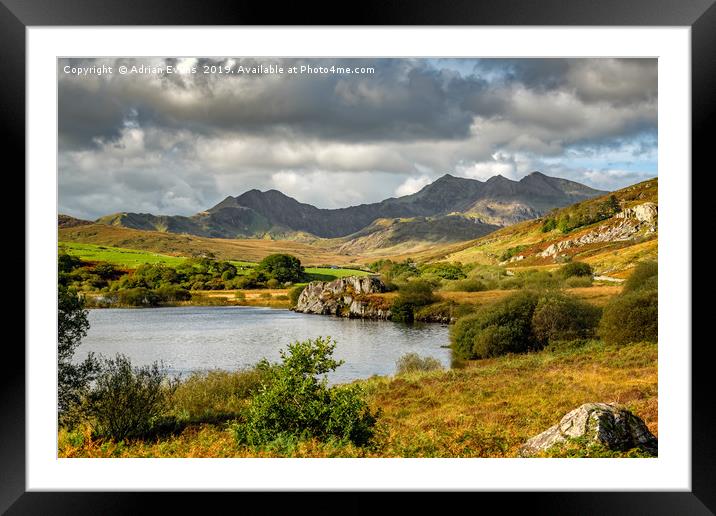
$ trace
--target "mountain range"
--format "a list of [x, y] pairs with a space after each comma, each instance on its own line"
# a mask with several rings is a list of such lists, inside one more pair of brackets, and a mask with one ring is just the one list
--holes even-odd
[[159, 231], [216, 238], [263, 238], [305, 240], [320, 238], [342, 238], [348, 243], [359, 238], [382, 242], [389, 239], [393, 244], [413, 238], [416, 231], [423, 240], [449, 242], [479, 237], [503, 226], [539, 217], [550, 210], [599, 196], [606, 193], [573, 181], [533, 172], [517, 182], [498, 175], [484, 181], [445, 175], [413, 194], [372, 203], [336, 209], [322, 209], [296, 200], [276, 190], [261, 191], [252, 189], [236, 197], [229, 196], [213, 207], [192, 216], [172, 216], [122, 212], [98, 218], [97, 223], [143, 230]]

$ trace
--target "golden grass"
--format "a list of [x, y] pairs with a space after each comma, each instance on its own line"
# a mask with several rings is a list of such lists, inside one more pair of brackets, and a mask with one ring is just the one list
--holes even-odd
[[651, 431], [658, 436], [657, 365], [657, 346], [648, 342], [621, 347], [606, 346], [597, 340], [583, 348], [569, 351], [550, 351], [475, 361], [460, 369], [425, 373], [413, 373], [394, 378], [378, 377], [358, 382], [365, 388], [370, 405], [382, 411], [375, 449], [365, 449], [310, 441], [287, 446], [266, 447], [261, 449], [238, 447], [226, 425], [201, 425], [188, 427], [178, 435], [153, 440], [124, 443], [104, 442], [91, 439], [89, 432], [69, 434], [61, 430], [59, 436], [59, 457], [433, 457], [515, 457], [523, 442], [557, 422], [565, 413], [586, 402], [617, 402], [643, 418]]
[[[288, 297], [289, 289], [259, 289], [255, 290], [212, 290], [192, 291], [202, 297], [213, 299], [220, 299], [231, 305], [246, 306], [257, 306], [277, 308], [290, 308], [291, 303]], [[243, 297], [236, 297], [237, 292], [241, 292]], [[191, 304], [190, 300], [187, 304]]]
[[149, 251], [174, 256], [189, 256], [193, 254], [211, 252], [219, 259], [257, 262], [272, 253], [289, 253], [299, 258], [305, 266], [330, 264], [337, 265], [358, 264], [359, 258], [341, 254], [319, 245], [288, 240], [248, 239], [230, 239], [210, 238], [154, 231], [146, 231], [100, 224], [93, 224], [69, 228], [58, 229], [59, 241], [74, 242], [112, 246]]

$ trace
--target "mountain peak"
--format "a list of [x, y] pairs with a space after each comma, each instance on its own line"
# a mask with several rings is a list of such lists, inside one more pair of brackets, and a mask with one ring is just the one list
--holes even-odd
[[487, 183], [496, 182], [511, 182], [513, 181], [508, 178], [507, 178], [500, 174], [499, 174], [492, 176], [486, 181]]
[[465, 178], [456, 177], [448, 173], [446, 173], [434, 181], [432, 184], [439, 183], [448, 183], [455, 182], [457, 179], [458, 181]]

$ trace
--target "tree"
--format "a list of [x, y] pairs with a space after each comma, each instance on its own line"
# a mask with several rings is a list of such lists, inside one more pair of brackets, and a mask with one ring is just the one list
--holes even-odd
[[303, 278], [304, 270], [299, 259], [294, 256], [287, 254], [273, 254], [264, 258], [257, 266], [257, 271], [275, 279], [282, 283], [291, 282], [298, 282]]
[[87, 392], [91, 382], [96, 376], [100, 368], [99, 363], [91, 352], [83, 362], [77, 364], [72, 362], [74, 354], [82, 339], [86, 334], [89, 326], [83, 298], [79, 297], [75, 291], [61, 285], [58, 288], [58, 419], [61, 424], [70, 426], [75, 422], [77, 413], [83, 397]]

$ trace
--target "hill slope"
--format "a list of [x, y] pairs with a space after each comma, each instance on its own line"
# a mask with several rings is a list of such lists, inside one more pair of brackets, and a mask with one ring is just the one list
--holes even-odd
[[501, 264], [511, 267], [528, 267], [551, 266], [570, 260], [579, 260], [592, 264], [598, 273], [618, 275], [630, 268], [638, 261], [646, 259], [656, 259], [658, 247], [658, 179], [654, 178], [598, 198], [585, 201], [563, 208], [554, 210], [538, 219], [522, 222], [502, 229], [474, 241], [440, 247], [413, 257], [422, 261], [448, 260], [466, 263]]
[[[250, 190], [237, 197], [228, 197], [213, 207], [189, 217], [130, 213], [118, 213], [97, 219], [99, 223], [145, 230], [190, 234], [199, 236], [227, 238], [258, 237], [285, 238], [308, 238], [312, 236], [327, 238], [344, 237], [363, 230], [378, 219], [387, 218], [439, 217], [452, 214], [467, 214], [482, 223], [501, 226], [540, 216], [550, 209], [595, 197], [606, 193], [574, 182], [534, 172], [517, 182], [498, 176], [482, 181], [445, 175], [414, 194], [397, 198], [390, 198], [380, 202], [337, 209], [322, 209], [298, 201], [276, 190], [265, 191]], [[453, 228], [444, 226], [448, 239], [455, 241], [461, 237], [463, 228], [458, 228], [456, 235], [449, 234]]]

